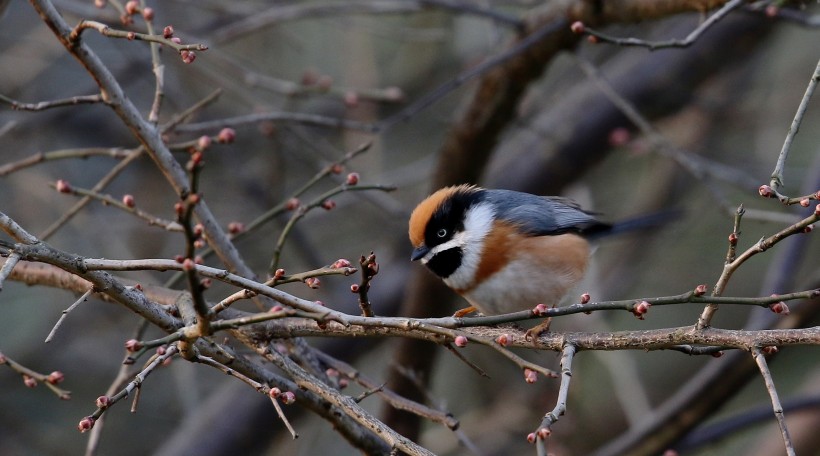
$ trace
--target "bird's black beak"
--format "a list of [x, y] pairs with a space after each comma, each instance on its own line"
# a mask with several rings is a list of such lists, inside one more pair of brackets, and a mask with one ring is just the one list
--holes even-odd
[[427, 246], [422, 244], [422, 245], [414, 249], [411, 255], [411, 261], [416, 261], [424, 257], [430, 250]]

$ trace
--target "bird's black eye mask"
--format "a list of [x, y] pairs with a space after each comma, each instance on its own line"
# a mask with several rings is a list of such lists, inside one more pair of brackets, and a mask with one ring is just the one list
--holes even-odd
[[465, 215], [468, 209], [479, 202], [483, 199], [483, 192], [471, 189], [466, 191], [459, 191], [442, 203], [433, 214], [425, 229], [425, 244], [431, 248], [451, 240], [456, 232], [463, 231]]

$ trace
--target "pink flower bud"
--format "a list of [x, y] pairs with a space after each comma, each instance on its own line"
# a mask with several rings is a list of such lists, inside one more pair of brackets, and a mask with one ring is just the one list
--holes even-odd
[[329, 199], [322, 202], [321, 205], [322, 208], [329, 211], [335, 208], [336, 204], [334, 200]]
[[234, 142], [236, 137], [236, 133], [234, 129], [225, 127], [220, 131], [217, 136], [217, 142], [224, 144], [228, 144]]
[[163, 36], [165, 39], [169, 39], [173, 37], [174, 33], [174, 29], [172, 25], [168, 25], [164, 27], [163, 32]]
[[100, 396], [96, 399], [95, 403], [98, 408], [103, 409], [108, 408], [111, 404], [111, 398], [108, 396]]
[[316, 289], [320, 287], [321, 283], [320, 279], [315, 277], [310, 277], [306, 279], [305, 280], [305, 284], [312, 289]]
[[134, 0], [129, 0], [125, 5], [125, 10], [126, 14], [131, 15], [136, 14], [139, 10], [139, 5], [138, 1]]
[[37, 380], [34, 378], [28, 375], [22, 375], [25, 386], [29, 388], [33, 388], [37, 386]]
[[634, 305], [632, 312], [638, 319], [643, 320], [645, 315], [648, 311], [651, 305], [648, 301], [642, 301]]
[[359, 180], [359, 174], [355, 172], [352, 172], [347, 175], [346, 184], [350, 186], [354, 186], [358, 184]]
[[281, 279], [285, 274], [285, 270], [281, 268], [280, 268], [275, 271], [273, 279]]
[[126, 350], [131, 353], [133, 353], [141, 349], [143, 345], [142, 344], [141, 342], [135, 339], [131, 339], [127, 341], [126, 340], [125, 346]]
[[585, 31], [585, 27], [582, 21], [576, 21], [571, 24], [571, 31], [576, 34], [583, 34]]
[[777, 346], [766, 346], [761, 349], [761, 350], [764, 354], [769, 355], [777, 353], [779, 350]]
[[774, 196], [774, 192], [772, 188], [768, 185], [764, 185], [766, 184], [760, 186], [758, 190], [761, 197], [770, 198]]
[[803, 207], [807, 207], [810, 205], [810, 201], [808, 198], [804, 198], [800, 200], [799, 204]]
[[506, 334], [502, 334], [497, 337], [495, 341], [500, 345], [505, 347], [510, 345], [511, 343], [511, 339], [510, 335]]
[[295, 402], [296, 398], [294, 393], [290, 391], [289, 391], [282, 393], [280, 397], [281, 401], [286, 405], [289, 405]]
[[188, 272], [193, 271], [195, 268], [195, 263], [192, 259], [188, 258], [185, 258], [182, 263], [182, 270]]
[[228, 230], [230, 234], [238, 234], [245, 231], [245, 227], [243, 223], [235, 221], [234, 222], [230, 222], [228, 225]]
[[295, 210], [295, 209], [299, 207], [301, 203], [300, 202], [297, 198], [290, 198], [287, 202], [285, 206], [285, 208], [289, 211]]
[[351, 262], [349, 260], [342, 258], [341, 258], [337, 260], [331, 265], [331, 268], [335, 269], [342, 268], [346, 268], [351, 266]]
[[130, 41], [132, 41], [136, 39], [136, 33], [132, 31], [129, 31], [126, 36], [126, 39]]
[[198, 138], [196, 148], [201, 151], [202, 151], [208, 148], [212, 144], [212, 140], [210, 136], [206, 135], [203, 135]]
[[272, 387], [269, 392], [269, 396], [273, 399], [276, 399], [281, 394], [281, 390], [277, 387]]
[[790, 314], [790, 311], [786, 303], [781, 301], [781, 302], [774, 303], [769, 305], [769, 309], [773, 312], [777, 314], [788, 315]]
[[630, 131], [626, 128], [622, 127], [618, 127], [610, 131], [608, 138], [609, 145], [612, 147], [620, 147], [628, 144], [631, 139], [631, 135]]
[[359, 102], [359, 96], [356, 92], [352, 91], [346, 91], [343, 98], [345, 104], [348, 108], [352, 108], [358, 106]]
[[154, 18], [154, 12], [153, 8], [149, 7], [147, 7], [143, 9], [142, 14], [143, 18], [147, 21], [151, 22]]
[[56, 188], [58, 192], [65, 193], [70, 193], [72, 190], [71, 185], [65, 180], [59, 179], [61, 180], [57, 180], [56, 184]]
[[351, 284], [350, 289], [352, 293], [358, 293], [360, 289], [360, 286], [357, 284]]
[[455, 346], [462, 348], [467, 346], [468, 340], [465, 336], [461, 335], [455, 337], [454, 342]]
[[537, 380], [537, 372], [531, 369], [525, 367], [524, 372], [524, 376], [526, 383], [532, 384], [536, 382]]
[[65, 380], [63, 379], [65, 378], [64, 374], [60, 371], [52, 371], [54, 372], [50, 373], [46, 379], [46, 382], [51, 383], [49, 384], [55, 385], [60, 383]]
[[122, 203], [127, 207], [131, 208], [135, 207], [135, 199], [133, 195], [127, 194], [122, 197]]
[[538, 437], [544, 440], [550, 436], [551, 432], [551, 430], [545, 427], [543, 427], [538, 429], [537, 433], [536, 433]]
[[331, 173], [336, 174], [340, 174], [344, 169], [344, 167], [340, 164], [336, 163], [332, 165], [330, 169]]
[[547, 314], [548, 310], [548, 307], [544, 304], [543, 303], [535, 306], [532, 310], [533, 315], [539, 316], [543, 316]]
[[529, 433], [527, 436], [527, 441], [532, 444], [536, 442], [536, 435], [533, 431], [533, 433]]
[[695, 296], [704, 296], [707, 291], [707, 285], [705, 284], [700, 284], [695, 288], [694, 293]]
[[591, 297], [589, 293], [583, 293], [580, 298], [580, 303], [582, 304], [586, 304], [590, 302]]
[[89, 416], [84, 418], [79, 422], [78, 426], [78, 430], [82, 433], [84, 433], [92, 429], [95, 423], [95, 419], [93, 417]]
[[190, 64], [194, 62], [196, 58], [196, 53], [193, 51], [184, 50], [180, 51], [180, 56], [183, 62], [187, 64]]

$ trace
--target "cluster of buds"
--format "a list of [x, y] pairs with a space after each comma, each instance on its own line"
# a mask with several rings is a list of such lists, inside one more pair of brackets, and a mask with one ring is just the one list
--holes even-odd
[[[122, 23], [125, 25], [129, 25], [133, 23], [131, 16], [141, 13], [142, 17], [147, 21], [151, 22], [154, 18], [154, 9], [149, 7], [141, 8], [138, 0], [130, 0], [125, 4], [124, 11], [124, 15], [120, 18]], [[104, 7], [107, 2], [98, 0], [94, 4], [99, 8]]]
[[296, 399], [296, 397], [294, 393], [290, 391], [282, 392], [278, 387], [274, 387], [270, 389], [269, 394], [270, 399], [279, 399], [283, 403], [287, 405], [294, 403]]
[[534, 432], [527, 435], [527, 441], [530, 443], [535, 443], [538, 438], [544, 440], [549, 437], [551, 433], [550, 429], [546, 428], [547, 427], [543, 427]]
[[306, 279], [305, 279], [304, 283], [310, 288], [313, 289], [317, 289], [320, 287], [321, 283], [320, 279], [316, 277], [310, 277]]
[[644, 301], [640, 301], [633, 306], [632, 313], [640, 320], [644, 320], [644, 316], [648, 311], [651, 306], [650, 302]]

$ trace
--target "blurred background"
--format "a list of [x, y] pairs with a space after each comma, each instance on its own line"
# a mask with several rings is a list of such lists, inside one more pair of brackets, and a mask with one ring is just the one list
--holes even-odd
[[[787, 15], [742, 9], [732, 12], [691, 47], [653, 51], [575, 39], [520, 78], [510, 78], [491, 94], [510, 98], [508, 113], [490, 122], [478, 117], [501, 65], [472, 78], [461, 78], [515, 46], [520, 29], [541, 30], [555, 3], [530, 1], [201, 1], [150, 2], [157, 31], [170, 24], [183, 42], [209, 45], [188, 65], [168, 49], [161, 50], [165, 84], [160, 124], [220, 89], [222, 95], [165, 138], [173, 144], [234, 127], [236, 141], [208, 149], [200, 189], [220, 221], [247, 223], [288, 198], [317, 172], [367, 142], [373, 145], [301, 197], [306, 203], [344, 180], [347, 172], [359, 172], [363, 184], [395, 184], [396, 192], [348, 192], [335, 197], [336, 209], [311, 211], [288, 238], [280, 263], [289, 273], [312, 269], [375, 251], [381, 266], [370, 295], [378, 316], [445, 316], [465, 304], [409, 260], [406, 221], [414, 205], [438, 186], [460, 182], [568, 196], [611, 221], [674, 207], [684, 214], [661, 229], [602, 242], [584, 288], [596, 301], [680, 294], [702, 283], [713, 286], [722, 269], [735, 209], [742, 203], [748, 212], [742, 223], [741, 249], [799, 219], [802, 210], [758, 197], [757, 186], [767, 184], [790, 124], [817, 63], [817, 29], [797, 21], [818, 12], [814, 5]], [[55, 321], [77, 297], [63, 291], [8, 282], [0, 295], [0, 352], [39, 372], [63, 371], [73, 399], [61, 402], [42, 386], [29, 390], [13, 371], [0, 368], [0, 454], [82, 454], [88, 437], [75, 429], [113, 379], [140, 318], [121, 307], [92, 299], [72, 312], [52, 343], [42, 343]], [[462, 353], [491, 375], [484, 379], [441, 347], [398, 340], [310, 340], [370, 377], [453, 414], [461, 423], [458, 433], [385, 410], [376, 395], [361, 404], [436, 454], [533, 454], [526, 438], [554, 404], [559, 381], [545, 379], [528, 386], [517, 368], [487, 348], [469, 346]], [[285, 409], [301, 437], [293, 442], [268, 401], [252, 389], [212, 369], [177, 361], [150, 376], [135, 414], [123, 402], [109, 411], [98, 454], [357, 454], [327, 423], [295, 405]], [[23, 113], [0, 103], [0, 209], [36, 236], [44, 233], [78, 201], [48, 186], [59, 179], [90, 189], [122, 159], [105, 156], [51, 160], [23, 168], [5, 166], [41, 153], [92, 148], [135, 148], [139, 144], [110, 109], [97, 103]], [[652, 411], [706, 373], [731, 365], [733, 357], [697, 357], [669, 351], [581, 352], [575, 361], [567, 413], [553, 428], [550, 451], [557, 455], [642, 454], [612, 442], [658, 417]], [[60, 44], [27, 2], [11, 0], [0, 20], [0, 94], [23, 104], [98, 93], [97, 85]], [[784, 451], [761, 377], [753, 372], [734, 382], [717, 412], [702, 419], [680, 454], [778, 454]], [[183, 236], [152, 227], [126, 213], [93, 201], [47, 239], [55, 247], [91, 258], [171, 258], [183, 251]], [[817, 242], [811, 235], [792, 238], [745, 264], [731, 279], [726, 296], [757, 296], [816, 288], [820, 279]], [[805, 406], [787, 413], [799, 454], [817, 454], [817, 369], [815, 347], [783, 348], [771, 367], [782, 398]], [[107, 38], [89, 29], [82, 37], [104, 61], [134, 103], [147, 117], [156, 89], [148, 43]], [[693, 325], [702, 308], [694, 304], [653, 308], [644, 322], [623, 311], [554, 319], [551, 331], [608, 331]], [[176, 195], [147, 156], [135, 160], [102, 191], [118, 199], [131, 193], [140, 209], [172, 220]], [[796, 197], [820, 189], [820, 109], [812, 99], [786, 165], [784, 192]], [[602, 28], [611, 35], [657, 40], [684, 37], [704, 19], [694, 12]], [[236, 245], [252, 269], [264, 276], [289, 213], [247, 235]], [[296, 284], [283, 289], [343, 311], [359, 312], [349, 285], [359, 278], [327, 277], [318, 291]], [[123, 29], [114, 1], [101, 10], [90, 1], [55, 1], [69, 25], [87, 17]], [[770, 325], [768, 310], [724, 305], [712, 324], [735, 330]], [[610, 87], [649, 120], [656, 136], [641, 133], [605, 92]], [[522, 350], [522, 356], [557, 370], [560, 354]], [[397, 374], [396, 364], [417, 373], [424, 394], [405, 390], [409, 373]], [[129, 273], [128, 278], [161, 286], [171, 274]], [[347, 121], [347, 128], [309, 123], [293, 113]], [[205, 296], [215, 302], [234, 290], [216, 284]], [[797, 325], [816, 326], [818, 318], [807, 311]], [[129, 29], [145, 31], [145, 22], [138, 16]], [[268, 120], [245, 122], [235, 118], [254, 114]], [[760, 421], [738, 423], [758, 410]], [[716, 438], [705, 436], [703, 429], [720, 429]]]

